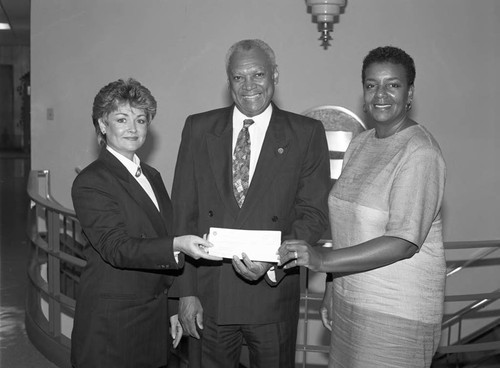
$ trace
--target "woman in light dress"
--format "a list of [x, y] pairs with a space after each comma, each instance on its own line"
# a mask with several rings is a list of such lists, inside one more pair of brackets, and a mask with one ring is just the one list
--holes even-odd
[[364, 109], [373, 128], [361, 133], [352, 140], [344, 156], [344, 167], [329, 196], [329, 207], [332, 232], [333, 249], [313, 247], [301, 240], [288, 240], [280, 248], [280, 263], [284, 268], [304, 266], [316, 271], [328, 272], [325, 294], [320, 312], [323, 323], [331, 332], [329, 367], [361, 368], [388, 367], [400, 368], [429, 367], [440, 340], [446, 270], [442, 236], [441, 208], [445, 186], [446, 168], [439, 145], [427, 129], [410, 118], [409, 114], [414, 96], [415, 65], [412, 58], [400, 48], [388, 46], [371, 50], [363, 61], [362, 74]]

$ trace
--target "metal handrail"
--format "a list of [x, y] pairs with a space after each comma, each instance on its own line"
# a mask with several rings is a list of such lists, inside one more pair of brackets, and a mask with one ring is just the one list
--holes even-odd
[[[39, 170], [37, 171], [31, 171], [28, 178], [27, 191], [28, 195], [33, 202], [60, 214], [72, 217], [76, 219], [76, 216], [74, 211], [65, 207], [55, 200], [51, 194], [50, 189], [50, 175], [49, 170]], [[45, 189], [44, 194], [40, 194], [40, 178], [42, 178]]]
[[70, 335], [74, 313], [76, 287], [81, 270], [87, 262], [81, 257], [81, 251], [86, 245], [80, 235], [80, 226], [73, 210], [64, 207], [51, 196], [49, 170], [40, 171], [31, 171], [28, 180], [27, 192], [31, 201], [27, 224], [27, 232], [31, 247], [31, 251], [28, 269], [28, 277], [29, 283], [26, 307], [26, 329], [31, 342], [46, 356], [60, 367], [70, 368]]
[[[479, 339], [487, 333], [496, 329], [500, 324], [500, 313], [499, 309], [485, 311], [485, 307], [492, 306], [500, 300], [500, 288], [490, 292], [450, 295], [445, 295], [445, 303], [471, 302], [453, 313], [444, 315], [442, 328], [446, 341], [446, 345], [442, 344], [438, 349], [435, 358], [435, 362], [444, 361], [450, 363], [457, 364], [468, 359], [471, 354], [481, 353], [481, 359], [475, 362], [475, 366], [480, 367], [483, 362], [500, 353], [500, 341], [497, 337], [495, 341], [483, 341]], [[458, 242], [451, 242], [445, 243], [445, 249], [449, 250], [476, 249], [483, 249], [465, 261], [458, 261], [448, 262], [447, 278], [454, 277], [473, 267], [492, 266], [500, 266], [498, 258], [485, 260], [500, 249], [500, 241], [496, 240], [490, 241]], [[493, 319], [492, 321], [470, 332], [464, 336], [463, 328], [465, 320]], [[456, 337], [452, 341], [452, 335]]]
[[472, 243], [460, 241], [461, 242], [449, 242], [445, 244], [446, 249], [450, 250], [455, 249], [477, 249], [486, 248], [486, 250], [478, 254], [466, 261], [460, 264], [456, 262], [451, 264], [447, 268], [447, 277], [448, 277], [474, 264], [500, 249], [500, 242], [491, 240], [492, 241], [477, 241]]
[[[79, 272], [86, 262], [81, 256], [81, 251], [86, 245], [84, 240], [79, 238], [81, 229], [73, 210], [64, 207], [53, 198], [50, 192], [49, 170], [31, 171], [28, 182], [28, 193], [32, 202], [28, 224], [28, 232], [33, 250], [28, 273], [31, 287], [27, 311], [27, 329], [32, 341], [46, 356], [52, 355], [52, 359], [61, 367], [69, 367], [69, 338], [63, 334], [61, 316], [64, 312], [71, 318], [75, 307], [74, 293], [79, 280]], [[299, 337], [303, 340], [297, 344], [296, 349], [302, 361], [296, 364], [306, 368], [309, 354], [323, 354], [327, 358], [329, 346], [321, 343], [313, 343], [315, 331], [310, 331], [307, 325], [320, 320], [317, 308], [323, 297], [322, 292], [311, 290], [310, 279], [311, 273], [306, 269], [301, 275], [301, 322], [304, 327]], [[500, 289], [487, 293], [445, 295], [445, 303], [462, 302], [471, 302], [467, 305], [454, 313], [445, 315], [442, 329], [461, 328], [464, 320], [476, 318], [500, 318], [500, 314], [484, 309], [500, 299]], [[446, 251], [457, 249], [475, 249], [480, 251], [469, 259], [462, 261], [448, 261], [448, 277], [455, 277], [466, 269], [486, 265], [495, 267], [499, 264], [485, 258], [500, 250], [500, 241], [495, 240], [467, 242], [445, 242]], [[460, 332], [459, 339], [453, 343], [448, 339], [449, 345], [439, 347], [438, 355], [444, 357], [478, 351], [486, 351], [496, 355], [500, 349], [500, 341], [473, 343], [467, 336], [462, 337]], [[48, 311], [48, 320], [42, 320], [44, 315], [40, 310], [40, 300], [46, 301]], [[42, 343], [38, 344], [32, 340], [51, 338], [52, 344]], [[328, 239], [322, 239], [318, 244], [324, 246], [332, 241]], [[47, 274], [42, 276], [42, 267]]]

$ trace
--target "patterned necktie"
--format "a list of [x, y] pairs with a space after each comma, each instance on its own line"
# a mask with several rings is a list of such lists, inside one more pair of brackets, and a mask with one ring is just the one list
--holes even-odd
[[250, 136], [247, 128], [255, 122], [251, 119], [245, 119], [243, 127], [239, 133], [233, 155], [233, 163], [232, 167], [233, 175], [233, 188], [234, 194], [240, 208], [243, 204], [249, 184], [250, 148]]

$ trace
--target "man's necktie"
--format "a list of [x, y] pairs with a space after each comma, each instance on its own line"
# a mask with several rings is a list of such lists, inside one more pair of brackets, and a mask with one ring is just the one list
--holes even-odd
[[249, 184], [250, 148], [250, 136], [247, 128], [255, 122], [251, 119], [245, 119], [243, 127], [240, 131], [238, 136], [233, 155], [233, 163], [232, 167], [233, 175], [233, 188], [234, 194], [239, 206], [242, 207], [245, 197]]

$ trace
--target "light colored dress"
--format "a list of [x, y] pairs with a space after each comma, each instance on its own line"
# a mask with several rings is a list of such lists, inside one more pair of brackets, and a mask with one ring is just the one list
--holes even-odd
[[440, 340], [446, 268], [442, 238], [442, 225], [440, 212], [444, 191], [446, 171], [445, 164], [438, 144], [428, 131], [420, 125], [414, 125], [386, 138], [376, 138], [374, 129], [363, 132], [354, 138], [345, 154], [343, 171], [329, 194], [329, 206], [333, 245], [337, 249], [356, 245], [381, 236], [399, 237], [413, 243], [420, 249], [412, 258], [370, 271], [343, 276], [334, 274], [333, 290], [334, 308], [329, 367], [361, 368], [390, 367], [400, 368], [429, 367]]

